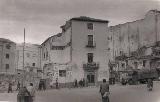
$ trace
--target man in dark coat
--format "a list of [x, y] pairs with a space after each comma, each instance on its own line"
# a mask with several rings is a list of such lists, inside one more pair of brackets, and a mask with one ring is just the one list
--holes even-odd
[[[100, 91], [99, 91], [101, 94], [102, 98], [102, 102], [109, 102], [109, 95], [108, 97], [109, 91], [109, 85], [106, 81], [106, 79], [103, 79], [103, 82], [100, 86]], [[107, 92], [107, 96], [106, 94]]]
[[12, 94], [12, 83], [10, 82], [8, 86], [8, 93], [10, 93], [11, 92]]

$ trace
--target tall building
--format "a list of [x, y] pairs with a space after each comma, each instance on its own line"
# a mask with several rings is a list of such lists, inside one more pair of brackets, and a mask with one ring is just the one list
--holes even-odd
[[[88, 81], [89, 85], [96, 85], [104, 78], [108, 80], [109, 78], [109, 70], [108, 65], [109, 57], [108, 59], [109, 54], [108, 47], [109, 42], [106, 40], [108, 25], [108, 21], [106, 20], [96, 19], [88, 17], [83, 16], [79, 17], [73, 18], [67, 21], [65, 25], [61, 26], [62, 30], [62, 33], [60, 33], [49, 38], [44, 42], [42, 44], [42, 66], [44, 70], [49, 69], [50, 70], [52, 74], [52, 78], [59, 78], [59, 82], [62, 77], [66, 82], [68, 82], [67, 78], [70, 77], [70, 82], [74, 82], [75, 79], [79, 81], [80, 80], [84, 78], [84, 79]], [[54, 66], [58, 67], [59, 71], [55, 71], [55, 67]], [[56, 75], [59, 77], [54, 77], [54, 75]]]
[[9, 77], [11, 74], [11, 77], [9, 78], [13, 79], [11, 78], [15, 73], [15, 65], [16, 65], [15, 61], [15, 57], [16, 43], [13, 42], [8, 39], [0, 38], [0, 76], [1, 74], [0, 78], [1, 78], [0, 80], [5, 80], [3, 79], [7, 77], [4, 77], [4, 75], [8, 75]]

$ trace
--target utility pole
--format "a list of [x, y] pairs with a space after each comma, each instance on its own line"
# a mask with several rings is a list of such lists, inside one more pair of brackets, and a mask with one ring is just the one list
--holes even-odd
[[138, 46], [138, 50], [140, 47], [140, 37], [139, 30], [139, 26], [137, 24], [137, 34]]
[[22, 88], [24, 85], [25, 78], [24, 80], [25, 74], [25, 68], [24, 67], [25, 67], [24, 63], [25, 65], [24, 61], [25, 59], [24, 58], [25, 52], [24, 54], [25, 50], [25, 27], [24, 30], [24, 38], [23, 49], [23, 76], [22, 83]]
[[113, 33], [112, 42], [113, 40], [113, 58], [115, 61], [115, 52], [114, 54], [115, 50], [114, 52], [115, 48], [114, 50], [115, 45], [114, 42], [115, 44], [114, 39], [115, 41], [114, 36], [114, 28], [112, 26], [111, 30]]
[[158, 20], [157, 15], [157, 10], [155, 10], [155, 31], [156, 37], [155, 35], [156, 39], [155, 37], [157, 43], [158, 40], [158, 36], [157, 31], [157, 24]]
[[129, 24], [128, 22], [128, 45], [129, 55], [130, 57], [130, 33], [129, 28], [130, 30]]

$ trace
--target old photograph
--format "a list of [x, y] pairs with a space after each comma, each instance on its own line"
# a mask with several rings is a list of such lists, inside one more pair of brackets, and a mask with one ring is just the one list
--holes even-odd
[[0, 102], [160, 102], [160, 0], [0, 0]]

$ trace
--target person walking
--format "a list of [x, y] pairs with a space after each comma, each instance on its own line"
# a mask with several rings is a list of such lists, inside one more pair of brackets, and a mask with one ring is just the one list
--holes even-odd
[[86, 85], [84, 77], [83, 80], [83, 87], [87, 86]]
[[101, 94], [102, 98], [102, 102], [109, 102], [109, 95], [108, 97], [109, 93], [109, 83], [106, 82], [106, 79], [103, 79], [103, 82], [100, 86], [100, 91], [99, 91]]
[[56, 77], [56, 89], [59, 89], [58, 77], [57, 79]]
[[13, 83], [9, 82], [8, 89], [8, 93], [10, 93], [11, 92], [12, 94], [12, 84]]
[[74, 85], [76, 89], [78, 87], [78, 83], [76, 78], [74, 83], [76, 83]]
[[153, 83], [152, 79], [148, 79], [147, 86], [148, 90], [151, 91], [152, 91], [153, 87]]
[[29, 83], [31, 84], [27, 87], [28, 92], [30, 93], [31, 99], [30, 101], [33, 102], [35, 99], [35, 94], [36, 90], [34, 86], [33, 87], [33, 83]]
[[18, 80], [16, 92], [17, 91], [20, 89], [20, 84]]

